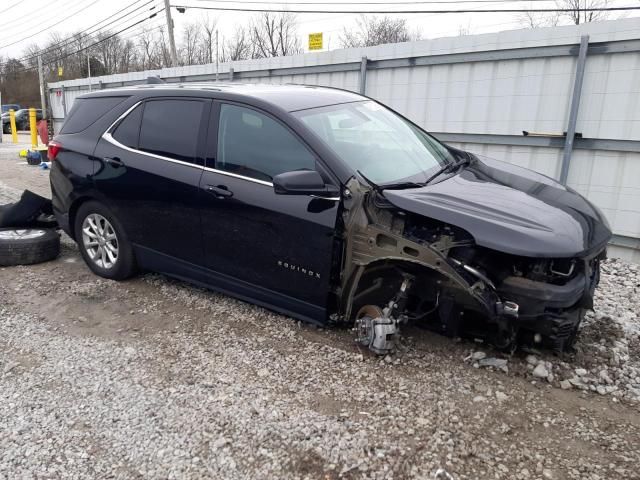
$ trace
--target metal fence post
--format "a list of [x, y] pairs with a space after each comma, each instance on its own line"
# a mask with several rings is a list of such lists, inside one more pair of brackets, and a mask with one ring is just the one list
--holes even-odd
[[368, 60], [366, 56], [363, 56], [361, 59], [360, 73], [359, 84], [359, 93], [363, 96], [366, 92], [366, 82], [367, 68]]
[[232, 82], [234, 78], [234, 70], [235, 69], [231, 68], [229, 70], [229, 81]]
[[40, 54], [37, 56], [38, 65], [39, 87], [41, 103], [42, 115], [42, 119], [47, 120], [48, 116], [47, 111], [47, 105], [45, 93], [45, 82], [44, 78], [43, 69], [42, 58]]
[[583, 35], [581, 39], [576, 70], [574, 85], [568, 123], [560, 174], [560, 183], [566, 186], [573, 147], [578, 113], [587, 54], [589, 39], [589, 35]]
[[66, 97], [64, 85], [62, 85], [61, 88], [61, 97], [63, 109], [64, 118], [66, 118], [67, 114]]

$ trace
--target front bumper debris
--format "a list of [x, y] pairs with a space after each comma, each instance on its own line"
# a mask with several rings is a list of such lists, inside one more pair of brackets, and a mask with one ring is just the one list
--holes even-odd
[[555, 284], [537, 281], [522, 277], [510, 276], [503, 281], [497, 291], [501, 298], [510, 300], [519, 305], [519, 313], [516, 323], [520, 333], [521, 340], [529, 340], [557, 351], [564, 351], [573, 345], [581, 322], [587, 310], [593, 308], [593, 295], [600, 278], [600, 258], [605, 257], [604, 253], [595, 259], [585, 260], [581, 270], [564, 284]]

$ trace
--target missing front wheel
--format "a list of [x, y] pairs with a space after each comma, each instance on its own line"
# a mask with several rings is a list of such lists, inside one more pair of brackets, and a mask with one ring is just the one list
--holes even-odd
[[357, 343], [368, 348], [377, 355], [385, 355], [393, 352], [397, 347], [399, 340], [399, 323], [405, 323], [407, 318], [404, 312], [408, 296], [408, 291], [412, 283], [412, 277], [406, 275], [397, 294], [384, 309], [373, 305], [366, 305], [361, 308], [356, 316], [355, 326]]

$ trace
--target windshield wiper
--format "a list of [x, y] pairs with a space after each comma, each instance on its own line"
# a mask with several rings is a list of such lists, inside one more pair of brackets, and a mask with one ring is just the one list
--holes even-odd
[[431, 183], [434, 179], [438, 177], [442, 174], [456, 169], [461, 166], [468, 164], [471, 162], [470, 158], [463, 158], [457, 162], [444, 165], [437, 171], [433, 174], [426, 180], [425, 184]]
[[380, 194], [383, 190], [390, 189], [418, 188], [425, 186], [425, 183], [409, 182], [401, 182], [385, 184], [380, 185], [375, 183], [371, 180], [366, 177], [360, 170], [357, 170], [357, 173], [375, 190]]
[[397, 182], [399, 183], [395, 183], [385, 184], [380, 186], [383, 190], [390, 189], [397, 189], [416, 188], [420, 188], [425, 186], [425, 184], [423, 183], [411, 182]]
[[447, 164], [442, 166], [424, 182], [410, 182], [412, 181], [384, 184], [380, 185], [375, 183], [369, 179], [358, 169], [357, 172], [373, 189], [379, 193], [387, 189], [396, 189], [419, 188], [426, 186], [443, 173], [453, 171], [459, 167], [470, 164], [472, 160], [469, 158], [461, 158], [459, 161]]

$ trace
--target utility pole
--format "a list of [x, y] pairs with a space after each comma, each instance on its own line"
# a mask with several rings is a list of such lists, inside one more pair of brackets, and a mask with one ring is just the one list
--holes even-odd
[[171, 14], [170, 0], [164, 0], [167, 26], [170, 46], [172, 63], [172, 66], [177, 66], [177, 55], [174, 34], [174, 27], [172, 19]]
[[43, 69], [42, 58], [39, 53], [37, 59], [38, 67], [39, 83], [41, 102], [42, 116], [43, 120], [47, 119], [46, 97], [45, 94], [45, 84], [44, 80]]
[[216, 83], [219, 79], [219, 45], [218, 41], [219, 37], [218, 29], [216, 29], [216, 78]]
[[89, 92], [93, 91], [92, 90], [91, 83], [91, 73], [90, 60], [90, 56], [91, 55], [87, 54], [87, 66], [88, 72], [89, 88]]

